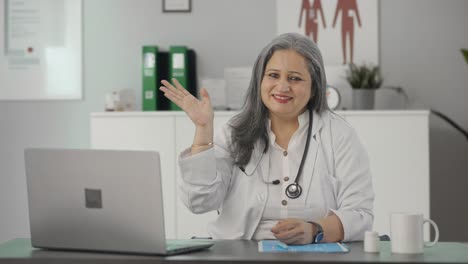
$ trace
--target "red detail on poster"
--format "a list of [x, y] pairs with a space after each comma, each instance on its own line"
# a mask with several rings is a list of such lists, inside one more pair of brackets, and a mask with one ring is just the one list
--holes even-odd
[[301, 9], [299, 17], [299, 27], [301, 27], [303, 14], [305, 13], [305, 35], [310, 37], [312, 35], [313, 42], [317, 43], [318, 39], [318, 19], [319, 11], [322, 19], [323, 27], [326, 28], [326, 24], [322, 7], [321, 0], [314, 0], [312, 7], [309, 0], [303, 0]]
[[359, 27], [361, 27], [361, 22], [358, 7], [356, 0], [338, 0], [332, 27], [334, 28], [336, 24], [336, 21], [340, 12], [341, 12], [342, 27], [341, 28], [342, 45], [343, 57], [343, 64], [347, 64], [346, 47], [346, 38], [349, 37], [350, 53], [350, 58], [349, 62], [353, 63], [354, 39], [354, 17], [349, 14], [354, 11]]

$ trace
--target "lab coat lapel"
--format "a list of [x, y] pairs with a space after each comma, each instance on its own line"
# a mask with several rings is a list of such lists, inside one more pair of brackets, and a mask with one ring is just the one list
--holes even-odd
[[302, 185], [304, 190], [302, 191], [308, 194], [310, 187], [312, 181], [314, 177], [315, 171], [317, 164], [316, 164], [318, 152], [320, 145], [317, 139], [319, 138], [317, 135], [323, 125], [323, 118], [314, 111], [313, 114], [313, 125], [309, 148], [306, 161], [304, 165], [303, 171], [301, 177], [303, 181]]
[[317, 141], [316, 141], [314, 137], [312, 137], [310, 143], [306, 162], [305, 162], [301, 177], [303, 179], [303, 183], [299, 183], [303, 186], [303, 193], [308, 194], [311, 183], [313, 179], [318, 151], [319, 145]]
[[[269, 177], [270, 159], [268, 152], [267, 152], [265, 153], [264, 153], [260, 163], [261, 175], [259, 176], [263, 177], [264, 181], [268, 182]], [[263, 148], [263, 144], [260, 145], [262, 145], [261, 148], [260, 155], [262, 155], [264, 147]]]
[[268, 175], [269, 171], [269, 158], [267, 153], [263, 153], [264, 148], [264, 144], [262, 142], [258, 141], [255, 145], [254, 149], [253, 149], [251, 158], [245, 169], [246, 173], [249, 175], [251, 175], [255, 173], [259, 173], [258, 171], [256, 172], [256, 170], [260, 169], [263, 177], [266, 178], [265, 175]]

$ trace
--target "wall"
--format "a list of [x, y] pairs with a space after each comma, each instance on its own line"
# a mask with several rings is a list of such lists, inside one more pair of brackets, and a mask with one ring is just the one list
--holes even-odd
[[[192, 1], [192, 12], [188, 14], [169, 14], [161, 12], [161, 1], [147, 0], [132, 1], [128, 0], [84, 0], [84, 99], [80, 101], [0, 102], [0, 243], [14, 237], [29, 237], [29, 231], [23, 158], [23, 148], [31, 146], [66, 147], [89, 147], [89, 112], [102, 111], [104, 94], [112, 89], [130, 88], [140, 89], [140, 49], [142, 44], [158, 44], [165, 49], [171, 44], [185, 44], [197, 51], [199, 77], [221, 77], [224, 67], [251, 65], [262, 47], [274, 36], [276, 31], [276, 17], [275, 2], [270, 0], [200, 0]], [[468, 2], [461, 0], [442, 1], [432, 0], [382, 0], [380, 8], [381, 16], [381, 57], [382, 67], [389, 84], [401, 85], [418, 104], [434, 107], [451, 116], [464, 127], [468, 129], [467, 105], [462, 101], [468, 97], [468, 69], [458, 49], [468, 46], [466, 27], [468, 20], [463, 13], [468, 8]], [[431, 118], [431, 188], [432, 218], [439, 223], [442, 240], [468, 240], [467, 229], [457, 228], [468, 221], [466, 206], [458, 206], [460, 202], [468, 200], [468, 195], [461, 192], [463, 187], [467, 185], [468, 143], [442, 121]]]

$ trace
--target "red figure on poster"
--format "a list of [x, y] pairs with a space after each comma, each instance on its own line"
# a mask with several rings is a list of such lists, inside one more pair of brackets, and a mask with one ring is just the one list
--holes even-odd
[[324, 29], [326, 25], [321, 2], [321, 0], [314, 0], [314, 1], [311, 7], [309, 0], [303, 0], [301, 9], [299, 17], [300, 17], [299, 22], [299, 27], [301, 26], [302, 22], [303, 13], [305, 12], [305, 35], [309, 37], [312, 33], [313, 42], [317, 43], [318, 33], [318, 23], [317, 19], [320, 11]]
[[343, 60], [343, 64], [346, 64], [347, 60], [346, 59], [346, 37], [349, 36], [350, 52], [350, 63], [353, 63], [354, 36], [354, 22], [352, 14], [354, 10], [359, 27], [361, 27], [361, 22], [358, 8], [356, 0], [338, 0], [336, 9], [333, 21], [333, 28], [335, 27], [338, 16], [341, 10], [342, 16], [342, 26], [341, 30], [342, 42]]

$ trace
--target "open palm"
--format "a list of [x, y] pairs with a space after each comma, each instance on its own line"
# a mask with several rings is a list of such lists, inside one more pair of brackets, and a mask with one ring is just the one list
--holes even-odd
[[168, 99], [175, 103], [178, 106], [186, 113], [195, 125], [199, 126], [203, 126], [207, 125], [212, 124], [214, 115], [210, 99], [208, 93], [205, 89], [202, 89], [200, 93], [201, 97], [201, 101], [192, 95], [174, 78], [173, 81], [174, 85], [165, 80], [162, 81], [163, 86], [160, 87], [160, 89]]

